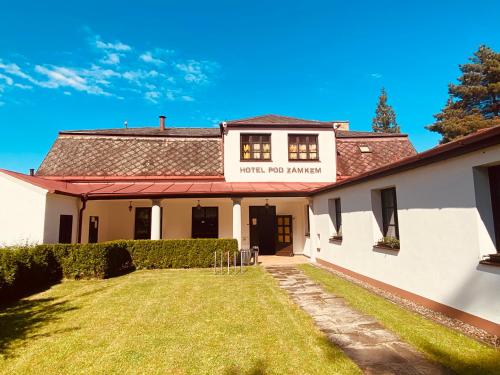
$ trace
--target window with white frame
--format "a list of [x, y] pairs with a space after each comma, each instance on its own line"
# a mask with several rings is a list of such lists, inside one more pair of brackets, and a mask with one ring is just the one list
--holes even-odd
[[332, 231], [331, 238], [334, 239], [342, 239], [342, 225], [341, 202], [340, 198], [334, 198], [328, 200], [328, 204], [330, 221], [332, 227]]

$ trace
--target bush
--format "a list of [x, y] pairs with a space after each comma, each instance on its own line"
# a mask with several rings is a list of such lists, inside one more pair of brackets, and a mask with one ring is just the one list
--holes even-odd
[[7, 301], [27, 294], [45, 287], [59, 281], [62, 277], [62, 269], [54, 253], [50, 248], [44, 247], [14, 247], [0, 249], [0, 301]]
[[216, 250], [219, 261], [221, 255], [228, 252], [232, 255], [238, 251], [237, 241], [233, 239], [183, 239], [181, 240], [153, 240], [115, 241], [92, 244], [57, 244], [7, 248], [0, 249], [0, 302], [12, 299], [41, 289], [59, 281], [63, 278], [81, 279], [86, 278], [106, 278], [120, 275], [133, 269], [194, 268], [212, 267]]
[[90, 244], [73, 245], [58, 254], [64, 278], [82, 279], [95, 278], [107, 278], [123, 274], [132, 268], [132, 263], [130, 255], [126, 247], [122, 244], [111, 242]]
[[228, 252], [232, 255], [238, 251], [238, 245], [236, 240], [232, 239], [182, 239], [178, 240], [148, 240], [124, 241], [132, 258], [135, 268], [140, 269], [184, 268], [204, 268], [213, 266], [214, 258], [214, 252], [217, 251], [219, 260], [220, 255]]

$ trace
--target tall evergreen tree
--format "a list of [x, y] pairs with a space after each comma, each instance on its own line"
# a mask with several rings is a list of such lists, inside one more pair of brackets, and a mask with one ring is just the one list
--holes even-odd
[[376, 114], [372, 121], [372, 128], [374, 132], [396, 133], [400, 133], [400, 128], [396, 121], [396, 115], [392, 107], [387, 102], [387, 95], [386, 90], [382, 88], [376, 110]]
[[434, 115], [436, 122], [426, 128], [442, 135], [441, 143], [445, 143], [473, 132], [480, 129], [500, 124], [500, 54], [483, 45], [475, 52], [473, 57], [469, 58], [470, 62], [459, 66], [463, 76], [458, 78], [459, 84], [449, 84], [449, 98], [445, 106], [440, 113]]

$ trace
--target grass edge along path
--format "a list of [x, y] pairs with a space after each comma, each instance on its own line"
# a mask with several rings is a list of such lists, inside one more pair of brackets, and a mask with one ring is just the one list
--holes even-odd
[[396, 334], [404, 341], [408, 343], [421, 352], [429, 359], [441, 364], [459, 374], [479, 374], [500, 374], [500, 351], [477, 341], [457, 331], [448, 328], [395, 304], [388, 300], [367, 290], [328, 271], [313, 265], [306, 264], [297, 266], [310, 278], [321, 285], [328, 291], [339, 297], [343, 297], [350, 306], [377, 319], [382, 325]]

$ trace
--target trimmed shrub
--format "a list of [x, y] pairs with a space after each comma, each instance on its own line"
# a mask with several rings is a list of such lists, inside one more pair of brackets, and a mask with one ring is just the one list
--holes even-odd
[[178, 240], [148, 240], [124, 241], [127, 245], [129, 251], [135, 268], [140, 269], [184, 268], [204, 268], [213, 266], [214, 256], [214, 252], [218, 252], [218, 257], [222, 254], [230, 253], [231, 255], [238, 251], [238, 245], [236, 239], [182, 239]]
[[124, 243], [106, 242], [104, 243], [72, 245], [68, 247], [57, 249], [57, 256], [61, 265], [64, 278], [80, 279], [99, 278], [107, 278], [120, 275], [126, 272], [132, 268], [132, 261], [129, 253]]
[[48, 244], [25, 247], [0, 248], [0, 303], [34, 292], [59, 281], [63, 278], [81, 279], [98, 278], [106, 278], [120, 275], [134, 269], [189, 268], [204, 268], [213, 266], [215, 251], [220, 261], [220, 255], [228, 252], [232, 255], [238, 251], [237, 241], [233, 239], [183, 239], [179, 240], [153, 240], [115, 241], [92, 244]]
[[4, 248], [0, 249], [0, 302], [8, 301], [41, 289], [58, 281], [62, 278], [62, 270], [60, 265], [50, 248], [44, 247], [40, 248], [36, 247], [18, 247]]

